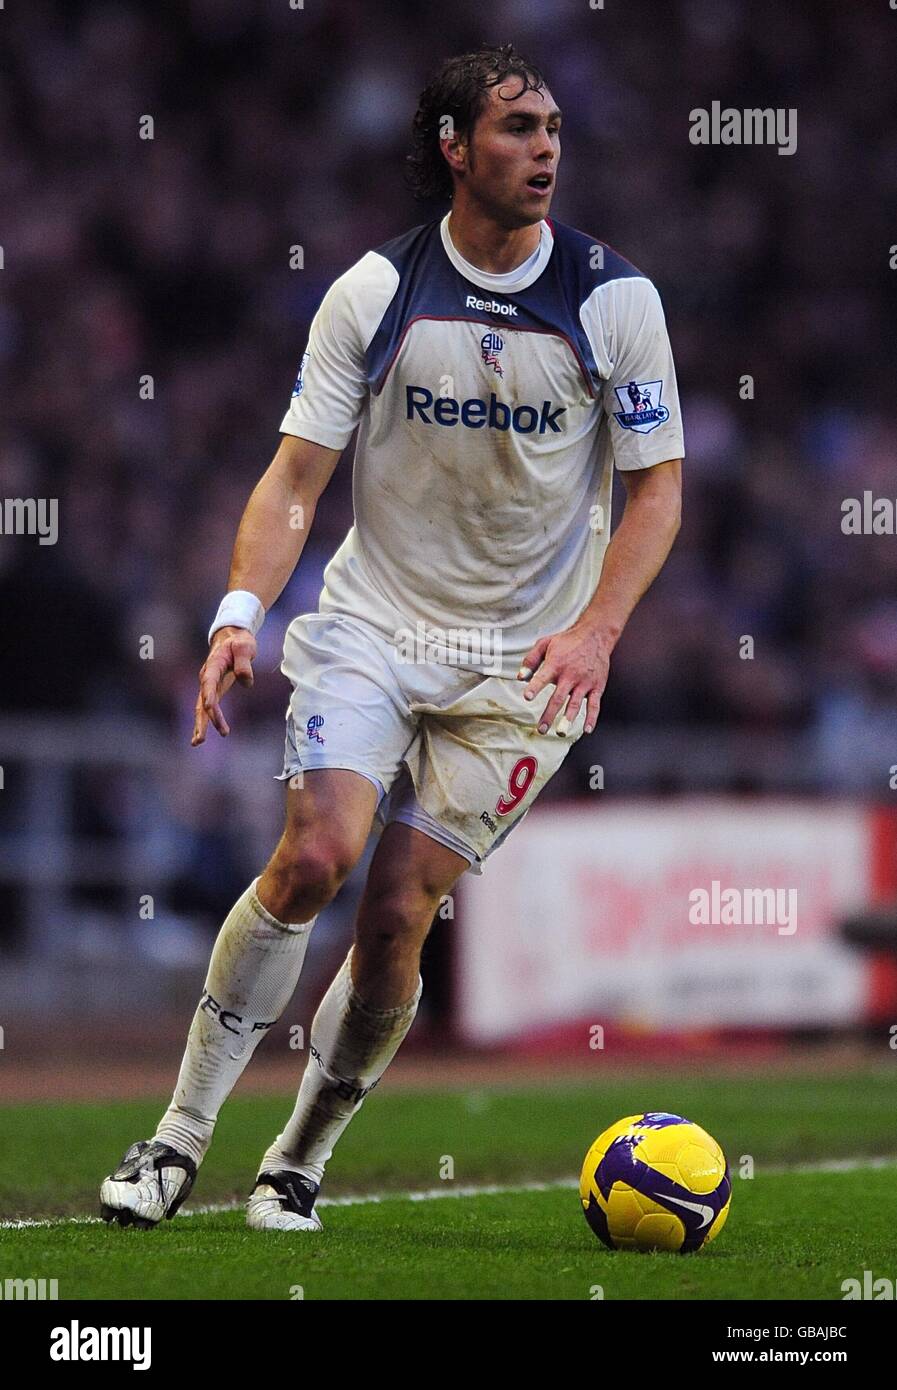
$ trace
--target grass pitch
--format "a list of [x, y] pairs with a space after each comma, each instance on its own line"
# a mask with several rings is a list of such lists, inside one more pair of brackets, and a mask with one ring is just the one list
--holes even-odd
[[[8, 1106], [0, 1110], [0, 1221], [48, 1219], [52, 1224], [0, 1228], [0, 1278], [57, 1278], [60, 1299], [591, 1299], [840, 1299], [842, 1281], [868, 1271], [895, 1277], [891, 1223], [897, 1165], [893, 1078], [886, 1072], [837, 1076], [705, 1078], [652, 1075], [557, 1088], [418, 1093], [377, 1090], [344, 1136], [328, 1171], [323, 1235], [248, 1232], [241, 1211], [260, 1156], [289, 1113], [291, 1098], [236, 1097], [225, 1107], [213, 1147], [185, 1211], [153, 1232], [124, 1231], [84, 1219], [96, 1215], [98, 1183], [133, 1139], [150, 1135], [162, 1105], [150, 1102]], [[703, 1125], [722, 1143], [730, 1163], [734, 1189], [729, 1221], [716, 1242], [694, 1256], [609, 1253], [596, 1240], [583, 1219], [575, 1187], [550, 1184], [572, 1178], [596, 1133], [623, 1115], [649, 1109], [676, 1110]], [[797, 1165], [891, 1155], [889, 1164], [807, 1172]], [[752, 1157], [755, 1177], [741, 1179], [744, 1155]], [[349, 1200], [352, 1194], [377, 1194], [378, 1201]], [[517, 1190], [469, 1193], [482, 1186]]]

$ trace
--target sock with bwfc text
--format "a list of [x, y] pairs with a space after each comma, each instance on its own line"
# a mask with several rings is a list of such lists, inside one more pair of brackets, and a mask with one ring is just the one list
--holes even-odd
[[370, 1090], [378, 1083], [413, 1023], [421, 994], [421, 980], [412, 998], [394, 1009], [382, 1010], [370, 1007], [359, 995], [351, 979], [351, 950], [320, 1004], [312, 1024], [309, 1056], [292, 1116], [263, 1159], [259, 1172], [290, 1170], [298, 1172], [319, 1184], [333, 1148]]
[[208, 1149], [219, 1110], [246, 1067], [257, 1046], [288, 1005], [298, 981], [314, 919], [304, 924], [283, 924], [273, 917], [257, 899], [257, 877], [229, 912], [215, 943], [202, 998], [195, 1014], [172, 1100], [155, 1134], [199, 1164]]

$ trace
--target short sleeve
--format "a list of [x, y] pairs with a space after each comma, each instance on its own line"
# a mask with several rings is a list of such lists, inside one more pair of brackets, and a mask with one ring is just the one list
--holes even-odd
[[638, 469], [685, 456], [679, 398], [672, 353], [659, 294], [650, 280], [637, 276], [614, 281], [597, 288], [582, 307], [582, 321], [591, 340], [604, 381], [602, 397], [616, 466], [622, 470]]
[[365, 365], [366, 350], [398, 285], [398, 275], [390, 263], [375, 253], [369, 253], [330, 286], [312, 322], [307, 347], [301, 360], [291, 402], [280, 426], [281, 431], [331, 448], [344, 449], [363, 414], [368, 392]]

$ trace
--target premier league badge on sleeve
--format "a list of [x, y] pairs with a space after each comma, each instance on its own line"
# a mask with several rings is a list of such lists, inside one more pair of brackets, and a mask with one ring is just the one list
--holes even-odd
[[302, 356], [296, 381], [293, 389], [292, 396], [297, 397], [301, 394], [304, 388], [304, 382], [303, 375], [310, 355], [307, 350]]
[[629, 429], [645, 434], [667, 421], [670, 414], [668, 408], [661, 404], [662, 380], [639, 383], [631, 380], [626, 387], [614, 387], [622, 410], [614, 413], [614, 417], [623, 428]]

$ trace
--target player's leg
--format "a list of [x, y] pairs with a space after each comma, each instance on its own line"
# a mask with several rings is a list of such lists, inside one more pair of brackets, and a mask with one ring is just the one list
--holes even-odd
[[263, 1159], [257, 1185], [248, 1203], [248, 1222], [255, 1229], [321, 1229], [313, 1208], [325, 1167], [335, 1144], [369, 1092], [381, 1078], [413, 1022], [420, 997], [419, 955], [441, 900], [468, 866], [470, 860], [410, 825], [394, 822], [387, 826], [375, 851], [358, 915], [353, 946], [318, 1008], [311, 1029], [309, 1058], [291, 1118]]
[[583, 703], [571, 728], [561, 735], [559, 715], [546, 735], [537, 732], [545, 709], [554, 691], [547, 687], [532, 703], [526, 700], [522, 682], [490, 676], [437, 709], [427, 705], [416, 740], [405, 756], [414, 785], [414, 801], [394, 807], [392, 815], [414, 822], [421, 813], [472, 858], [474, 873], [481, 873], [486, 860], [519, 824], [583, 733], [587, 709]]
[[331, 901], [364, 849], [378, 796], [370, 780], [348, 770], [321, 770], [305, 773], [302, 787], [288, 787], [286, 820], [282, 836], [262, 875], [247, 889], [226, 920], [214, 948], [203, 997], [198, 1007], [173, 1100], [156, 1133], [199, 1160], [207, 1150], [220, 1106], [240, 1076], [260, 1040], [281, 1015], [296, 988], [310, 933], [319, 911]]
[[153, 1225], [164, 1216], [172, 1216], [188, 1194], [198, 1166], [208, 1149], [219, 1110], [250, 1060], [258, 1044], [285, 1009], [295, 989], [316, 915], [332, 899], [364, 848], [377, 802], [377, 790], [367, 777], [340, 768], [306, 772], [302, 787], [288, 787], [285, 831], [263, 873], [247, 889], [228, 914], [214, 946], [202, 998], [194, 1016], [174, 1094], [152, 1140], [134, 1145], [100, 1189], [103, 1217], [125, 1224]]

